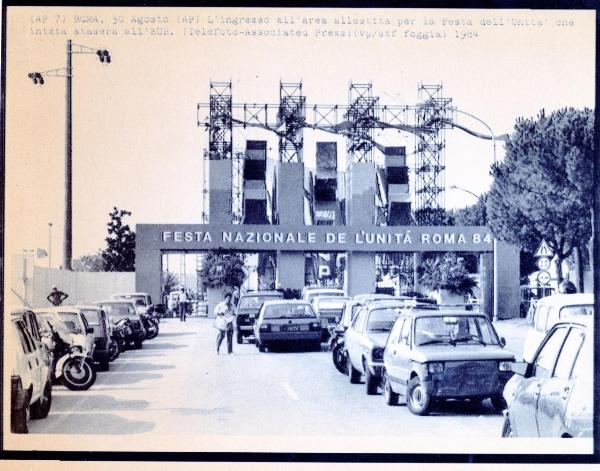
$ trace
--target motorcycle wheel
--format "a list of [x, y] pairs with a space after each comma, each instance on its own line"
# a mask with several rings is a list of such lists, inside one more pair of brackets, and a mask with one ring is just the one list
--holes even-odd
[[120, 354], [120, 350], [118, 342], [111, 340], [109, 344], [109, 361], [113, 361], [117, 359], [118, 358]]
[[152, 339], [156, 337], [158, 335], [159, 331], [159, 326], [155, 322], [151, 322], [148, 327], [146, 338], [147, 339]]
[[348, 372], [347, 358], [346, 351], [343, 344], [338, 344], [333, 347], [332, 353], [332, 357], [334, 365], [339, 372], [347, 376]]
[[96, 379], [96, 370], [87, 359], [82, 362], [80, 357], [76, 357], [70, 358], [63, 365], [61, 378], [64, 386], [71, 390], [79, 391], [89, 389], [94, 383]]

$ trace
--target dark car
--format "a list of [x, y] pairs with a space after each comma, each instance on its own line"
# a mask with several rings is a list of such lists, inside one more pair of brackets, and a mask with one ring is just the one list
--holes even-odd
[[254, 329], [257, 347], [261, 352], [275, 344], [283, 345], [300, 342], [311, 344], [316, 347], [320, 347], [321, 335], [321, 324], [312, 307], [308, 302], [293, 300], [282, 300], [278, 301], [267, 301], [262, 306], [255, 324]]
[[100, 306], [107, 314], [109, 321], [113, 324], [122, 319], [128, 319], [131, 323], [132, 334], [124, 339], [128, 343], [133, 343], [136, 349], [142, 348], [142, 343], [146, 337], [146, 331], [144, 327], [139, 313], [132, 302], [126, 301], [108, 300], [110, 301], [99, 301], [94, 303], [95, 305]]
[[383, 386], [387, 405], [396, 405], [401, 397], [406, 399], [409, 410], [416, 415], [427, 415], [434, 400], [466, 399], [476, 403], [489, 398], [496, 409], [501, 411], [505, 405], [502, 394], [505, 385], [512, 375], [511, 368], [515, 356], [504, 348], [505, 340], [500, 338], [485, 315], [468, 311], [443, 311], [418, 307], [404, 310], [395, 323], [388, 337], [383, 356]]
[[558, 438], [593, 437], [593, 379], [594, 375], [593, 348], [593, 329], [591, 317], [581, 317], [567, 322], [557, 323], [547, 334], [534, 355], [531, 363], [520, 362], [513, 365], [514, 375], [507, 384], [504, 391], [507, 407], [502, 433], [502, 437], [549, 437]]
[[109, 345], [110, 339], [108, 318], [106, 313], [101, 307], [94, 305], [80, 305], [77, 306], [85, 317], [89, 325], [93, 330], [94, 345], [93, 356], [93, 360], [99, 363], [99, 371], [109, 371]]
[[282, 298], [282, 293], [275, 291], [255, 291], [253, 292], [248, 292], [242, 295], [239, 300], [236, 309], [236, 322], [237, 336], [236, 334], [237, 343], [242, 343], [244, 338], [253, 335], [253, 329], [256, 318], [258, 317], [259, 311], [265, 301], [277, 300]]

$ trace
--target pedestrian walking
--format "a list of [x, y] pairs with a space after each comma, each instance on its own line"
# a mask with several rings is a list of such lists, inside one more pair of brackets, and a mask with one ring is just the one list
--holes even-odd
[[233, 333], [235, 316], [233, 312], [232, 301], [232, 293], [225, 293], [224, 300], [217, 304], [214, 310], [215, 317], [215, 326], [218, 330], [216, 344], [217, 354], [219, 354], [221, 344], [224, 338], [227, 337], [227, 342], [228, 354], [233, 354]]
[[180, 292], [178, 295], [178, 306], [180, 321], [185, 323], [186, 319], [186, 312], [188, 299], [184, 287], [181, 287]]
[[68, 294], [65, 293], [59, 290], [58, 290], [57, 286], [53, 286], [52, 289], [51, 293], [47, 296], [47, 300], [54, 306], [59, 306], [64, 300], [68, 298]]

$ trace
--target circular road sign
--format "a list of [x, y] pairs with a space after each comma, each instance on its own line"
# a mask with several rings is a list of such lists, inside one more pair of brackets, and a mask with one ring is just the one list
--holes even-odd
[[545, 271], [549, 269], [550, 267], [550, 262], [551, 264], [550, 258], [546, 257], [542, 257], [538, 259], [536, 263], [539, 270]]
[[537, 280], [538, 282], [544, 285], [548, 284], [550, 280], [550, 276], [549, 272], [545, 271], [541, 271], [538, 273]]

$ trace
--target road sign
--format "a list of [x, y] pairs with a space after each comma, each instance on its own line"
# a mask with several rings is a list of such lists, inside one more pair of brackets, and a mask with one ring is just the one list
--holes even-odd
[[552, 257], [554, 254], [553, 250], [548, 246], [547, 242], [543, 239], [536, 251], [534, 255], [534, 257]]
[[547, 257], [539, 257], [536, 263], [539, 270], [543, 270], [544, 271], [549, 269], [551, 264], [551, 259]]
[[545, 271], [539, 271], [538, 273], [537, 280], [540, 284], [544, 285], [548, 284], [550, 280], [550, 276], [549, 272]]

